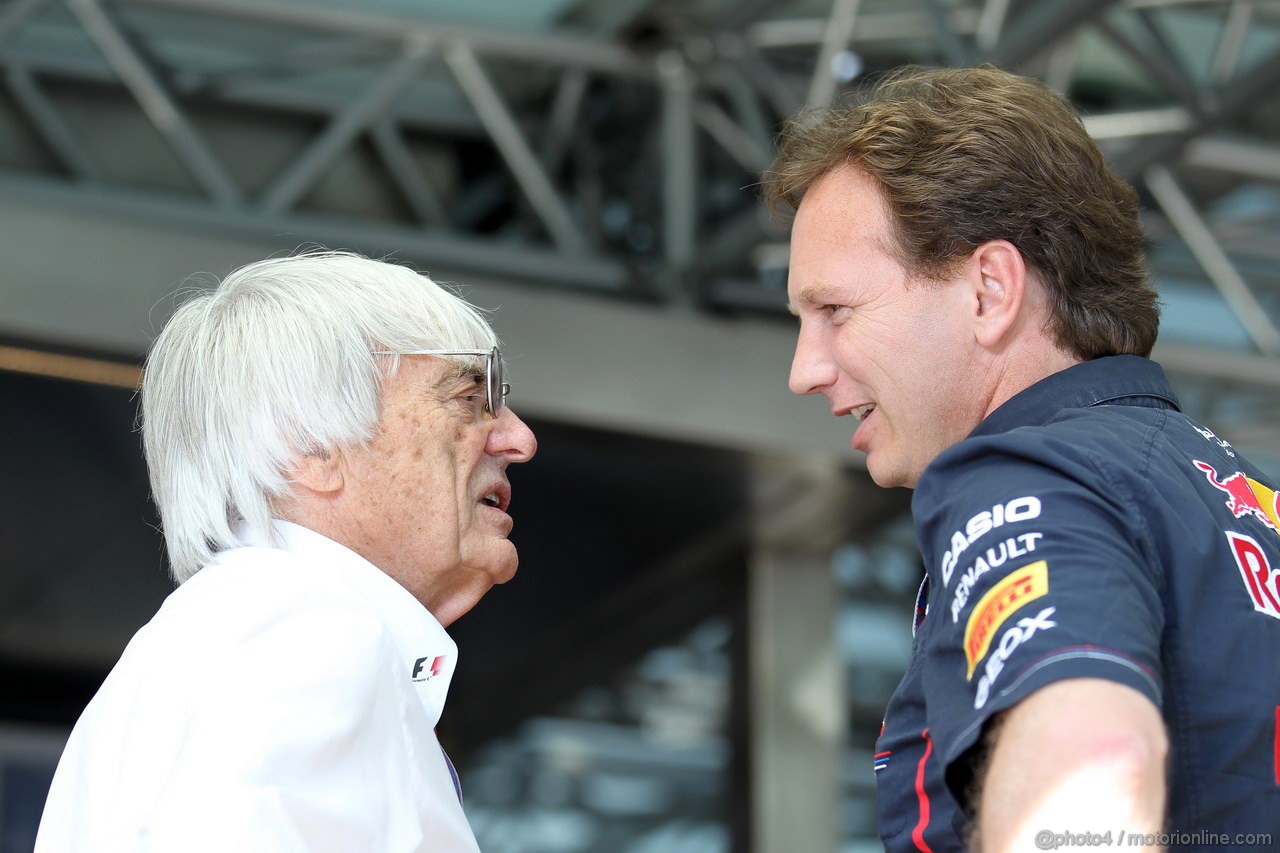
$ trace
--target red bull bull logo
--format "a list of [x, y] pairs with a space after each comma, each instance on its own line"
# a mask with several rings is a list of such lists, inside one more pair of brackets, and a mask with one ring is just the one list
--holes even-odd
[[1226, 506], [1236, 519], [1252, 515], [1274, 531], [1280, 532], [1280, 495], [1263, 484], [1246, 476], [1243, 472], [1234, 472], [1224, 478], [1220, 478], [1215, 468], [1210, 464], [1197, 460], [1193, 460], [1195, 467], [1204, 473], [1209, 483], [1227, 495]]

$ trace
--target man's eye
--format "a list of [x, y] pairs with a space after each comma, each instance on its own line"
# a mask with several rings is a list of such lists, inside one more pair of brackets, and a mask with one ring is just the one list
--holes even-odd
[[458, 395], [455, 399], [463, 405], [470, 408], [478, 409], [485, 404], [486, 399], [484, 393], [470, 393]]
[[483, 376], [474, 377], [475, 382], [474, 386], [468, 386], [460, 391], [455, 399], [469, 406], [478, 406], [482, 405], [486, 402], [486, 398], [483, 384], [484, 380]]
[[845, 305], [827, 304], [822, 306], [820, 310], [827, 315], [833, 323], [838, 324], [844, 322], [851, 313], [852, 309]]

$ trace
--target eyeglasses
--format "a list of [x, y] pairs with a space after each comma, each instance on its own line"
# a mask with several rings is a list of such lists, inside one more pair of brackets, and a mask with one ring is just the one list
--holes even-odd
[[490, 350], [422, 350], [398, 352], [378, 351], [374, 355], [399, 355], [470, 356], [485, 357], [486, 398], [485, 413], [492, 418], [496, 418], [503, 407], [510, 392], [510, 385], [504, 381], [504, 364], [499, 347], [495, 346]]

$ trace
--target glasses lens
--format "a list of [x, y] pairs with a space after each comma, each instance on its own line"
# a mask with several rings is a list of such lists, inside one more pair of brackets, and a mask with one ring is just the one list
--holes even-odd
[[490, 416], [497, 417], [505, 402], [505, 392], [503, 363], [500, 350], [495, 346], [489, 354], [487, 361], [487, 395]]

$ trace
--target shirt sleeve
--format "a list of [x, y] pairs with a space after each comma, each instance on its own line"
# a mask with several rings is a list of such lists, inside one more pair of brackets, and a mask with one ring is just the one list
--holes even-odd
[[[1130, 461], [1109, 456], [1093, 434], [1069, 427], [1018, 432], [963, 442], [939, 458], [921, 483], [913, 502], [930, 583], [928, 613], [924, 628], [924, 683], [931, 731], [952, 780], [967, 780], [968, 768], [958, 761], [978, 740], [986, 721], [1050, 682], [1079, 677], [1102, 678], [1130, 686], [1161, 705], [1160, 640], [1163, 628], [1160, 584], [1141, 513], [1134, 510], [1141, 497], [1136, 448]], [[964, 781], [951, 782], [959, 797]]]

